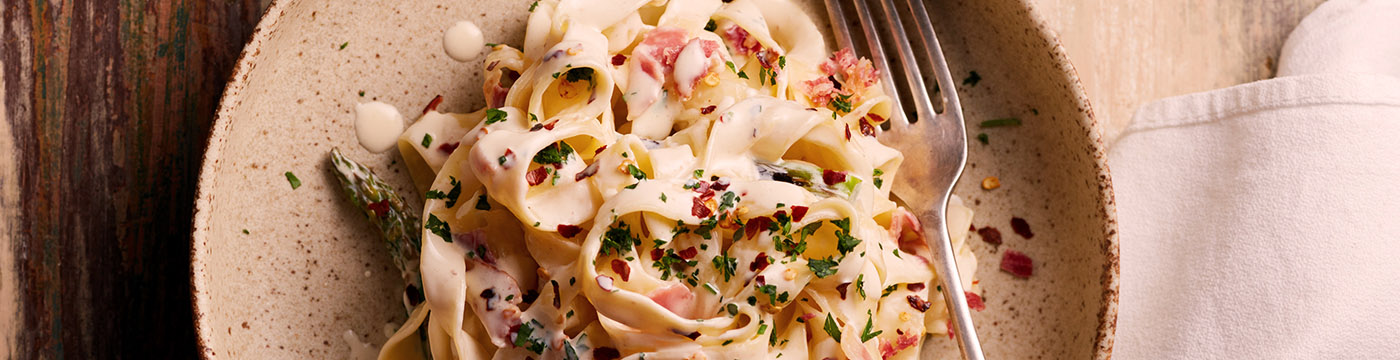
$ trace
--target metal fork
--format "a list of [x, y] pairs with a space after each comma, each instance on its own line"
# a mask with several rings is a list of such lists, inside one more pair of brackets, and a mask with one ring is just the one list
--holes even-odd
[[[878, 2], [905, 78], [918, 121], [911, 124], [904, 112], [879, 31], [871, 13], [871, 7], [866, 0], [852, 0], [873, 61], [882, 74], [885, 92], [894, 100], [895, 115], [891, 119], [891, 129], [878, 135], [881, 142], [901, 151], [905, 157], [893, 189], [894, 193], [921, 222], [932, 252], [935, 269], [939, 276], [955, 334], [964, 359], [980, 360], [984, 358], [962, 287], [946, 222], [946, 211], [952, 190], [965, 167], [967, 151], [966, 131], [963, 116], [953, 80], [922, 0], [905, 0], [907, 13], [912, 15], [925, 56], [932, 65], [944, 111], [936, 114], [916, 58], [900, 17], [900, 12], [894, 0], [869, 0]], [[853, 43], [840, 0], [824, 0], [839, 45], [850, 48]]]

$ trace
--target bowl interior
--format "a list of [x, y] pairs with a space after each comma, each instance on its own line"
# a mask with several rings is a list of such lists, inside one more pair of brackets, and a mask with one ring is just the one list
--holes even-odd
[[[276, 358], [341, 358], [351, 351], [342, 334], [351, 329], [361, 341], [382, 345], [385, 325], [405, 319], [396, 294], [403, 287], [374, 230], [339, 194], [325, 156], [335, 146], [374, 168], [404, 194], [413, 194], [411, 181], [393, 153], [370, 154], [357, 144], [353, 128], [353, 107], [358, 102], [384, 101], [411, 115], [440, 94], [446, 111], [465, 112], [482, 106], [480, 63], [457, 63], [442, 53], [441, 32], [457, 20], [477, 22], [490, 42], [520, 44], [527, 3], [516, 1], [375, 1], [290, 0], [273, 3], [245, 55], [224, 98], [201, 178], [193, 253], [196, 314], [202, 350], [205, 357]], [[930, 11], [955, 78], [960, 81], [975, 71], [982, 80], [958, 86], [967, 119], [971, 146], [968, 167], [955, 192], [977, 211], [974, 226], [1000, 229], [1005, 242], [995, 247], [972, 235], [979, 261], [977, 274], [988, 309], [974, 315], [988, 358], [1105, 358], [1111, 348], [1116, 305], [1117, 249], [1111, 190], [1099, 134], [1076, 76], [1053, 38], [1023, 0], [990, 0], [975, 2], [929, 2]], [[1035, 260], [1034, 276], [1022, 280], [998, 269], [1005, 250], [1021, 251]], [[926, 342], [925, 358], [957, 358], [954, 342], [936, 337]], [[985, 119], [1018, 117], [1024, 126], [982, 129], [976, 125]], [[1011, 226], [1012, 217], [1026, 220], [1034, 236], [1016, 235]], [[816, 2], [808, 1], [809, 15], [823, 27], [827, 19]], [[979, 187], [982, 178], [999, 177], [1002, 187], [989, 191]], [[303, 184], [293, 191], [284, 173], [293, 172]], [[985, 145], [974, 139], [980, 132], [989, 135]]]

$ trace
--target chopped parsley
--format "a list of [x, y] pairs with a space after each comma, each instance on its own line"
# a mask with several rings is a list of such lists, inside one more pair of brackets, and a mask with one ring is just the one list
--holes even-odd
[[879, 335], [883, 332], [882, 330], [871, 332], [873, 328], [873, 317], [867, 319], [867, 323], [862, 331], [861, 340], [863, 343], [868, 341], [873, 338]]
[[975, 71], [971, 71], [968, 77], [965, 78], [962, 83], [963, 85], [972, 86], [976, 86], [980, 82], [981, 78], [979, 74]]
[[532, 337], [536, 327], [543, 329], [543, 326], [538, 321], [532, 319], [527, 323], [522, 323], [515, 335], [513, 345], [517, 347], [522, 347], [537, 354], [542, 354], [545, 346], [543, 339], [539, 339]]
[[628, 173], [635, 179], [640, 180], [646, 179], [648, 175], [643, 171], [637, 167], [633, 164], [628, 164], [627, 169]]
[[1017, 118], [1000, 118], [998, 119], [987, 120], [980, 123], [980, 127], [985, 128], [997, 127], [1014, 126], [1018, 126], [1022, 124], [1021, 120]]
[[488, 125], [506, 120], [507, 114], [505, 111], [498, 109], [486, 109], [486, 118], [485, 123]]
[[660, 194], [659, 199], [663, 202], [667, 202], [667, 196], [665, 193], [661, 193], [663, 194]]
[[450, 225], [436, 217], [436, 214], [429, 214], [429, 218], [426, 222], [424, 227], [436, 235], [444, 239], [444, 241], [451, 243], [453, 241], [451, 235]]
[[289, 171], [285, 172], [285, 176], [291, 187], [294, 190], [301, 186], [301, 182], [296, 175]]
[[345, 49], [348, 45], [348, 41], [343, 43], [339, 46], [339, 50], [341, 50]]
[[737, 74], [738, 77], [744, 79], [749, 79], [749, 78], [744, 71], [738, 71]]
[[533, 158], [533, 162], [544, 165], [561, 165], [566, 162], [569, 156], [574, 153], [574, 149], [566, 142], [561, 141], [550, 145], [539, 151]]
[[[477, 201], [475, 205], [475, 209], [480, 210], [491, 210], [491, 206], [487, 200], [487, 194], [482, 194], [478, 196]], [[538, 227], [538, 221], [536, 225]]]
[[634, 237], [631, 232], [630, 225], [623, 223], [619, 226], [610, 227], [606, 232], [602, 240], [601, 247], [599, 251], [599, 255], [607, 255], [612, 252], [615, 251], [618, 256], [626, 255], [635, 246], [640, 244], [640, 240]]
[[704, 28], [705, 31], [709, 31], [712, 32], [716, 30], [717, 26], [716, 22], [712, 19], [710, 19]]
[[717, 295], [718, 294], [718, 290], [713, 284], [709, 283], [705, 283], [703, 287], [708, 291], [712, 293]]
[[879, 168], [873, 170], [873, 183], [877, 188], [881, 188], [884, 180], [880, 177], [885, 173]]
[[737, 315], [739, 311], [737, 305], [733, 303], [730, 303], [726, 305], [725, 309], [729, 314], [731, 316], [735, 316]]
[[768, 325], [761, 320], [760, 319], [759, 329], [758, 327], [757, 334], [760, 335], [764, 335], [768, 327]]
[[565, 77], [565, 81], [572, 82], [588, 81], [590, 84], [590, 89], [594, 87], [594, 69], [590, 68], [575, 68], [566, 72]]
[[837, 111], [842, 112], [849, 113], [852, 109], [851, 94], [846, 94], [844, 95], [838, 95], [830, 100], [830, 104], [831, 108]]
[[738, 71], [732, 61], [726, 61], [726, 66], [731, 72], [735, 72], [737, 73]]
[[898, 286], [897, 284], [895, 285], [891, 285], [883, 289], [881, 297], [885, 297], [890, 295], [893, 291], [897, 290]]
[[864, 287], [864, 283], [863, 278], [864, 274], [860, 274], [855, 283], [859, 293], [862, 298], [867, 298], [867, 296]]
[[429, 147], [432, 143], [434, 138], [430, 135], [432, 134], [427, 134], [425, 133], [423, 138], [421, 142], [421, 145], [425, 148]]
[[767, 284], [763, 285], [754, 285], [758, 293], [768, 295], [771, 305], [775, 305], [781, 302], [778, 297], [777, 290], [776, 286], [771, 284]]
[[726, 282], [728, 282], [735, 274], [737, 267], [737, 258], [731, 257], [726, 254], [721, 254], [712, 258], [712, 264], [715, 269], [723, 274]]
[[976, 139], [980, 142], [985, 145], [989, 143], [989, 138], [988, 134], [984, 133], [979, 133], [976, 137]]
[[533, 12], [536, 8], [539, 2], [538, 0], [532, 3], [528, 9], [529, 12]]
[[785, 56], [779, 56], [778, 63], [779, 68], [785, 68], [786, 63], [785, 58]]
[[855, 249], [861, 242], [861, 240], [850, 235], [850, 218], [844, 218], [846, 219], [831, 221], [841, 229], [834, 234], [838, 237], [837, 250], [844, 256]]
[[245, 234], [250, 234], [249, 230], [245, 229], [242, 229], [242, 233]]
[[824, 324], [824, 329], [826, 333], [830, 336], [838, 343], [840, 343], [841, 337], [841, 331], [838, 325], [830, 313], [828, 313]]
[[693, 174], [695, 178], [699, 178], [703, 177], [704, 170], [702, 169], [696, 169]]
[[365, 91], [362, 90], [358, 92], [358, 94], [361, 98], [362, 97], [365, 95]]
[[839, 263], [831, 258], [833, 257], [829, 257], [825, 259], [813, 259], [808, 262], [809, 269], [819, 278], [824, 278], [832, 275], [836, 273], [836, 267]]
[[[447, 208], [451, 208], [455, 206], [462, 190], [460, 181], [451, 176], [449, 178], [452, 188], [447, 194], [439, 190], [429, 190], [425, 195], [425, 199], [447, 199], [446, 204]], [[481, 210], [489, 210], [489, 204], [487, 208]], [[480, 208], [481, 204], [477, 204], [478, 208]]]

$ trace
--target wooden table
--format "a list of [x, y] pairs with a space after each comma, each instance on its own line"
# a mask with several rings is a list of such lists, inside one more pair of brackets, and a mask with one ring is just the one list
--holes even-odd
[[[81, 0], [73, 1], [7, 1], [0, 9], [0, 96], [5, 108], [0, 114], [0, 342], [0, 356], [19, 358], [187, 358], [195, 356], [189, 281], [190, 221], [200, 161], [223, 84], [265, 4], [259, 0], [191, 1]], [[1031, 0], [1060, 34], [1110, 137], [1127, 124], [1135, 107], [1153, 99], [1238, 84], [1272, 76], [1274, 60], [1288, 31], [1321, 0], [1278, 0], [1262, 4], [1200, 0]]]

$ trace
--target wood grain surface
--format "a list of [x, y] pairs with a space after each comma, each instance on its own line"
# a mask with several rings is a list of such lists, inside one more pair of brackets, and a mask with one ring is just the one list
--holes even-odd
[[[190, 219], [200, 161], [223, 85], [266, 0], [174, 1], [110, 0], [6, 0], [0, 10], [0, 97], [5, 107], [0, 113], [0, 293], [0, 355], [9, 358], [189, 358], [195, 356], [189, 288]], [[1136, 107], [1158, 98], [1223, 87], [1271, 77], [1279, 50], [1289, 31], [1322, 0], [1219, 1], [1201, 0], [1031, 0], [1061, 38], [1078, 70], [1109, 140], [1128, 124]]]
[[19, 326], [6, 341], [10, 358], [189, 358], [195, 356], [189, 281], [190, 221], [200, 160], [223, 86], [242, 47], [260, 14], [259, 1], [6, 0], [0, 11], [0, 68], [3, 72], [4, 107], [0, 151], [0, 189], [4, 189], [2, 226], [8, 261], [0, 286], [9, 299], [0, 299], [6, 318]]

